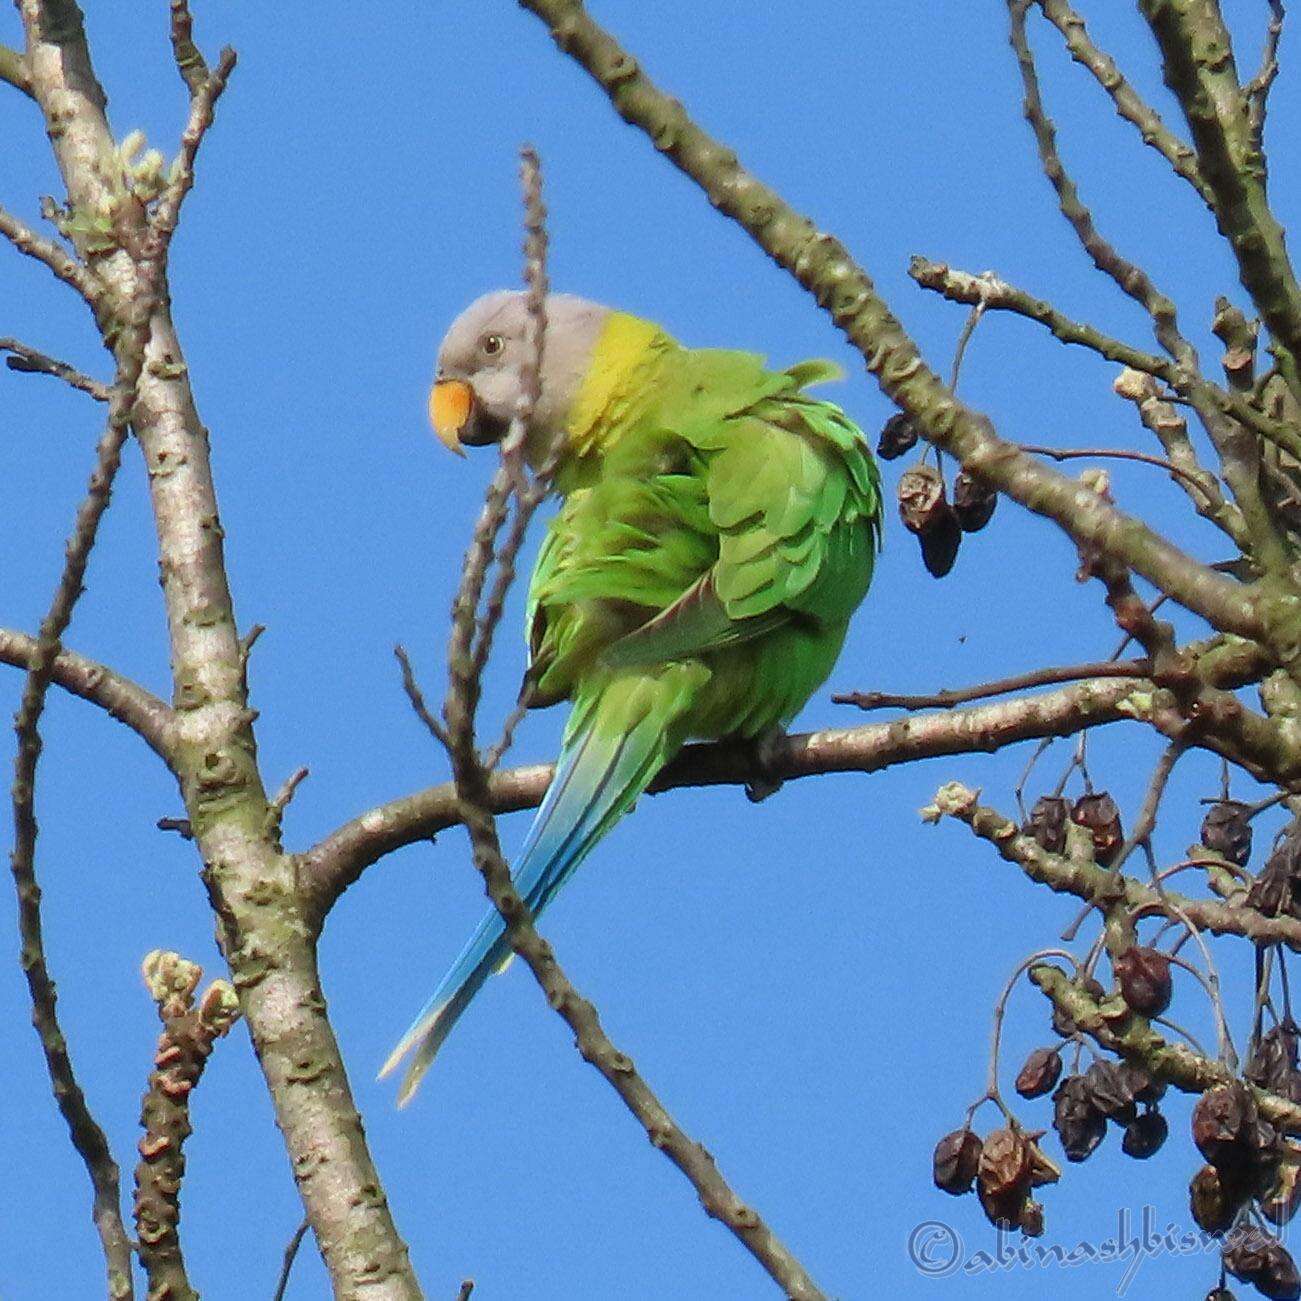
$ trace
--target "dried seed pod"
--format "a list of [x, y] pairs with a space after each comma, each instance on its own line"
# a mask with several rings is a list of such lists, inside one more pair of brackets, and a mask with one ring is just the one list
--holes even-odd
[[1035, 1188], [1058, 1182], [1061, 1177], [1061, 1169], [1041, 1148], [1038, 1141], [1045, 1131], [1040, 1131], [1027, 1136], [1030, 1161], [1030, 1187]]
[[1272, 1172], [1258, 1201], [1261, 1211], [1268, 1220], [1281, 1227], [1292, 1219], [1301, 1203], [1301, 1150], [1289, 1143], [1285, 1145], [1282, 1155], [1274, 1164]]
[[1058, 796], [1041, 796], [1035, 803], [1023, 830], [1034, 838], [1041, 847], [1051, 853], [1060, 854], [1066, 849], [1067, 825], [1070, 814], [1070, 801]]
[[900, 477], [897, 488], [898, 507], [901, 520], [909, 531], [920, 534], [934, 528], [939, 518], [952, 510], [946, 498], [943, 478], [938, 470], [926, 464], [919, 464], [904, 472]]
[[1235, 1294], [1226, 1287], [1222, 1286], [1217, 1286], [1210, 1291], [1207, 1295], [1205, 1301], [1237, 1301]]
[[994, 1131], [985, 1139], [979, 1161], [977, 1178], [980, 1189], [992, 1198], [1002, 1198], [1018, 1192], [1022, 1198], [1029, 1189], [1032, 1171], [1030, 1145], [1025, 1135], [1015, 1129], [1009, 1127]]
[[1027, 1199], [1021, 1209], [1018, 1226], [1026, 1237], [1041, 1237], [1044, 1231], [1044, 1210], [1042, 1204], [1032, 1199]]
[[953, 1195], [960, 1195], [970, 1191], [978, 1171], [982, 1148], [981, 1140], [972, 1130], [965, 1128], [953, 1132], [943, 1137], [936, 1146], [933, 1159], [933, 1179], [938, 1188]]
[[1168, 1135], [1168, 1124], [1164, 1116], [1157, 1110], [1148, 1110], [1139, 1115], [1126, 1126], [1122, 1142], [1122, 1152], [1135, 1159], [1144, 1160], [1155, 1154], [1163, 1145]]
[[977, 1194], [981, 1207], [990, 1223], [994, 1226], [1009, 1232], [1019, 1227], [1021, 1217], [1028, 1200], [1026, 1193], [1021, 1189], [997, 1195], [988, 1192], [981, 1185], [977, 1183]]
[[1089, 831], [1093, 840], [1094, 857], [1097, 863], [1105, 867], [1111, 865], [1124, 841], [1119, 810], [1114, 801], [1106, 791], [1083, 795], [1076, 802], [1071, 812], [1072, 821]]
[[1057, 1083], [1062, 1071], [1062, 1061], [1059, 1052], [1053, 1048], [1040, 1048], [1033, 1051], [1026, 1060], [1015, 1080], [1016, 1091], [1023, 1097], [1030, 1099], [1041, 1097], [1049, 1093]]
[[983, 480], [963, 469], [955, 477], [953, 488], [953, 507], [962, 531], [967, 532], [976, 532], [984, 528], [992, 516], [997, 504], [997, 492]]
[[1219, 1169], [1238, 1171], [1248, 1158], [1249, 1149], [1258, 1145], [1254, 1142], [1259, 1117], [1254, 1097], [1249, 1089], [1237, 1079], [1227, 1084], [1217, 1086], [1202, 1094], [1194, 1108], [1192, 1120], [1192, 1132], [1195, 1144], [1206, 1160]]
[[1090, 1100], [1095, 1110], [1104, 1116], [1125, 1126], [1133, 1121], [1137, 1113], [1132, 1089], [1129, 1081], [1116, 1063], [1099, 1058], [1091, 1064], [1084, 1077]]
[[887, 419], [880, 433], [877, 446], [877, 456], [884, 460], [894, 460], [910, 451], [918, 442], [918, 433], [909, 416], [902, 412], [897, 412]]
[[1283, 839], [1267, 860], [1264, 868], [1248, 891], [1247, 905], [1268, 915], [1298, 914], [1298, 895], [1301, 891], [1301, 819], [1293, 819]]
[[1083, 1075], [1071, 1075], [1062, 1080], [1053, 1094], [1054, 1110], [1054, 1126], [1069, 1161], [1081, 1162], [1088, 1158], [1101, 1142], [1106, 1130], [1106, 1119], [1093, 1105], [1089, 1088]]
[[1128, 1061], [1119, 1063], [1119, 1069], [1126, 1079], [1136, 1102], [1151, 1105], [1158, 1103], [1165, 1095], [1167, 1088], [1165, 1081], [1155, 1079], [1142, 1067]]
[[935, 526], [919, 535], [920, 547], [925, 568], [934, 578], [943, 578], [952, 570], [961, 542], [961, 530], [954, 513], [950, 507], [941, 517]]
[[938, 469], [920, 463], [907, 471], [900, 477], [897, 489], [899, 514], [906, 528], [919, 537], [925, 567], [934, 577], [944, 577], [952, 568], [961, 539], [961, 530], [956, 516], [946, 497], [943, 478]]
[[1172, 995], [1172, 982], [1169, 958], [1163, 953], [1148, 946], [1134, 945], [1111, 960], [1124, 1002], [1136, 1013], [1149, 1018], [1161, 1015], [1168, 1008]]
[[1226, 1231], [1232, 1224], [1241, 1201], [1230, 1192], [1219, 1172], [1214, 1166], [1206, 1165], [1197, 1171], [1190, 1183], [1190, 1209], [1194, 1220], [1206, 1233], [1217, 1234]]
[[1276, 1301], [1294, 1301], [1301, 1296], [1301, 1277], [1290, 1254], [1278, 1240], [1256, 1230], [1250, 1230], [1234, 1237], [1224, 1248], [1222, 1258], [1225, 1268], [1237, 1278], [1254, 1286], [1265, 1296]]
[[1251, 1053], [1243, 1072], [1246, 1079], [1262, 1088], [1281, 1093], [1287, 1089], [1298, 1065], [1298, 1035], [1296, 1025], [1289, 1020], [1285, 1020], [1264, 1034]]
[[1237, 801], [1220, 801], [1210, 806], [1203, 820], [1200, 835], [1202, 845], [1238, 866], [1244, 866], [1250, 858], [1252, 843], [1252, 827], [1248, 817], [1249, 807]]

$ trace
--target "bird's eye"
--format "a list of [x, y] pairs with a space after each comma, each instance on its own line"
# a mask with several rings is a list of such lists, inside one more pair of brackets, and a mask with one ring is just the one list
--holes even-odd
[[481, 348], [486, 356], [495, 356], [501, 353], [504, 347], [504, 338], [498, 334], [487, 334], [481, 341]]

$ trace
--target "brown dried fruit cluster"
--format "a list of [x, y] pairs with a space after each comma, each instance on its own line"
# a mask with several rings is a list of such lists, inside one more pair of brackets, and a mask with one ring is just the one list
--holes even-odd
[[1129, 1007], [1139, 1015], [1150, 1018], [1162, 1015], [1168, 1008], [1172, 995], [1171, 967], [1168, 957], [1157, 949], [1142, 945], [1134, 945], [1112, 959], [1112, 965], [1122, 996]]
[[1232, 1236], [1224, 1248], [1222, 1257], [1225, 1268], [1236, 1277], [1252, 1285], [1265, 1296], [1280, 1301], [1294, 1301], [1301, 1296], [1301, 1278], [1291, 1255], [1277, 1239], [1250, 1225]]
[[1056, 854], [1062, 854], [1066, 847], [1067, 829], [1071, 808], [1069, 800], [1059, 796], [1041, 796], [1035, 803], [1022, 831], [1031, 836], [1046, 851]]
[[1269, 915], [1290, 915], [1301, 919], [1301, 820], [1295, 820], [1289, 827], [1286, 835], [1267, 861], [1265, 866], [1250, 888], [1246, 901], [1249, 906]]
[[1073, 822], [1089, 831], [1093, 841], [1094, 857], [1098, 864], [1105, 867], [1111, 866], [1124, 842], [1124, 838], [1119, 810], [1111, 796], [1105, 792], [1083, 794], [1075, 803], [1070, 815]]
[[1044, 1154], [1038, 1143], [1039, 1134], [1027, 1134], [1014, 1126], [996, 1130], [983, 1141], [969, 1129], [957, 1130], [941, 1139], [934, 1152], [933, 1173], [936, 1186], [956, 1196], [974, 1189], [990, 1223], [1008, 1230], [1019, 1229], [1030, 1237], [1043, 1233], [1043, 1207], [1029, 1195], [1035, 1188], [1058, 1181], [1061, 1169]]
[[1238, 866], [1245, 866], [1251, 856], [1252, 840], [1252, 827], [1249, 819], [1250, 807], [1238, 801], [1221, 800], [1210, 806], [1203, 820], [1200, 835], [1201, 843], [1208, 849]]
[[1054, 1092], [1054, 1126], [1068, 1159], [1078, 1163], [1088, 1158], [1104, 1138], [1108, 1119], [1125, 1129], [1121, 1149], [1134, 1159], [1146, 1159], [1160, 1149], [1168, 1133], [1168, 1124], [1157, 1106], [1166, 1089], [1164, 1083], [1154, 1080], [1142, 1068], [1127, 1062], [1115, 1062], [1099, 1058], [1083, 1073], [1065, 1077]]
[[918, 537], [926, 570], [935, 577], [943, 577], [952, 569], [961, 539], [961, 529], [956, 512], [946, 497], [944, 481], [938, 470], [924, 463], [907, 470], [900, 478], [897, 489], [898, 508], [901, 519], [907, 529]]
[[[1193, 1218], [1208, 1233], [1226, 1232], [1236, 1221], [1239, 1211], [1253, 1198], [1264, 1218], [1280, 1226], [1290, 1221], [1301, 1204], [1301, 1148], [1281, 1135], [1260, 1114], [1254, 1091], [1238, 1079], [1204, 1092], [1193, 1110], [1192, 1138], [1208, 1163], [1195, 1174], [1189, 1188]], [[1266, 1296], [1295, 1297], [1301, 1293], [1285, 1290], [1269, 1291], [1266, 1286], [1279, 1288], [1296, 1273], [1289, 1256], [1257, 1243], [1249, 1248], [1235, 1242], [1225, 1248], [1225, 1265], [1237, 1276], [1256, 1285]], [[1277, 1038], [1264, 1061], [1258, 1049], [1252, 1058], [1257, 1070], [1293, 1071], [1295, 1041], [1279, 1050]]]
[[1263, 1035], [1252, 1051], [1243, 1072], [1246, 1079], [1259, 1087], [1296, 1103], [1301, 1103], [1301, 1073], [1298, 1069], [1298, 1046], [1301, 1033], [1290, 1017], [1285, 1019]]

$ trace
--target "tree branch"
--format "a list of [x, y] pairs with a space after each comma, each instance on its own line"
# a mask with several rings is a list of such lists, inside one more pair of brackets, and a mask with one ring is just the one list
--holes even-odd
[[33, 97], [31, 81], [23, 55], [18, 51], [4, 45], [0, 45], [0, 79], [29, 97]]
[[[163, 759], [170, 762], [172, 713], [166, 703], [134, 682], [101, 664], [61, 647], [50, 666], [50, 681], [76, 696], [102, 708], [114, 719], [138, 734]], [[0, 628], [0, 663], [29, 670], [37, 660], [37, 639], [13, 630]]]
[[1087, 488], [1024, 455], [996, 435], [987, 419], [958, 402], [940, 378], [928, 367], [867, 276], [837, 240], [823, 233], [740, 166], [734, 153], [695, 126], [679, 103], [657, 89], [632, 57], [586, 14], [579, 0], [520, 0], [521, 5], [544, 20], [558, 46], [591, 75], [623, 118], [643, 131], [674, 165], [699, 185], [717, 208], [747, 230], [763, 250], [807, 288], [864, 357], [885, 394], [910, 415], [926, 439], [952, 455], [969, 470], [1037, 514], [1052, 519], [1079, 544], [1109, 552], [1218, 628], [1250, 637], [1261, 631], [1252, 595], [1241, 586], [1207, 569], [1133, 518], [1118, 511]]
[[193, 38], [193, 20], [187, 0], [170, 0], [170, 33], [174, 59], [178, 71], [192, 98], [199, 96], [204, 90], [209, 78], [209, 69]]
[[[1142, 706], [1134, 697], [1152, 689], [1142, 678], [1085, 681], [1063, 690], [1001, 703], [853, 728], [792, 735], [777, 742], [765, 771], [774, 778], [789, 780], [834, 772], [872, 772], [925, 758], [994, 751], [1019, 741], [1074, 734], [1083, 729], [1142, 716]], [[299, 884], [305, 914], [319, 927], [339, 895], [377, 860], [407, 845], [427, 840], [461, 821], [453, 784], [445, 783], [374, 808], [347, 823], [299, 856]], [[748, 784], [757, 777], [753, 747], [720, 743], [687, 746], [650, 787], [652, 793], [684, 787]], [[548, 764], [491, 773], [483, 796], [491, 813], [501, 814], [535, 807], [541, 800], [554, 770]], [[1251, 673], [1245, 657], [1238, 668]]]
[[1180, 103], [1196, 146], [1201, 174], [1212, 192], [1218, 225], [1236, 255], [1240, 278], [1274, 339], [1280, 368], [1294, 395], [1301, 399], [1301, 373], [1297, 372], [1301, 348], [1301, 292], [1286, 247], [1283, 229], [1269, 207], [1265, 186], [1265, 161], [1253, 136], [1247, 100], [1237, 77], [1230, 35], [1214, 0], [1140, 0], [1140, 9], [1154, 33], [1163, 57], [1165, 82]]
[[0, 353], [8, 353], [6, 364], [9, 369], [17, 372], [45, 374], [63, 381], [78, 390], [101, 402], [109, 402], [111, 387], [88, 376], [74, 367], [40, 352], [11, 337], [2, 337], [0, 341]]
[[[166, 299], [154, 299], [146, 360], [133, 420], [145, 461], [156, 526], [174, 680], [176, 752], [173, 759], [219, 925], [219, 936], [268, 1087], [301, 1195], [336, 1292], [382, 1301], [412, 1301], [421, 1295], [368, 1150], [322, 995], [314, 948], [298, 913], [292, 861], [280, 851], [256, 760], [257, 749], [222, 549], [222, 535], [208, 445]], [[90, 254], [108, 293], [118, 308], [165, 286], [165, 258], [172, 217], [189, 184], [183, 177], [202, 133], [203, 97], [196, 99], [182, 144], [180, 184], [161, 200], [157, 227], [142, 204], [123, 203], [99, 161], [117, 154], [78, 10], [67, 4], [58, 23], [48, 23], [41, 0], [19, 0], [27, 38], [27, 62], [73, 210], [114, 215], [119, 243]]]
[[21, 961], [32, 1005], [32, 1020], [40, 1039], [56, 1103], [67, 1126], [72, 1143], [85, 1165], [93, 1188], [93, 1215], [105, 1257], [110, 1298], [129, 1298], [133, 1295], [131, 1247], [121, 1215], [119, 1170], [103, 1132], [90, 1111], [77, 1080], [58, 1017], [55, 985], [49, 971], [44, 945], [41, 893], [36, 874], [37, 822], [35, 814], [35, 783], [42, 746], [39, 725], [62, 638], [83, 588], [87, 565], [119, 466], [143, 355], [137, 349], [132, 358], [120, 364], [107, 424], [99, 444], [87, 495], [80, 507], [67, 549], [65, 566], [31, 652], [15, 725], [17, 744], [12, 795], [14, 838], [11, 865], [18, 901]]
[[1090, 72], [1112, 100], [1118, 115], [1136, 128], [1144, 142], [1163, 156], [1174, 172], [1191, 185], [1210, 209], [1214, 207], [1213, 195], [1199, 173], [1195, 151], [1167, 127], [1156, 110], [1144, 101], [1120, 72], [1113, 58], [1098, 47], [1088, 35], [1083, 17], [1063, 0], [1037, 0], [1042, 13], [1061, 33], [1073, 59]]
[[144, 1134], [139, 1143], [140, 1160], [135, 1173], [134, 1216], [138, 1234], [140, 1258], [149, 1283], [149, 1296], [174, 1301], [198, 1301], [198, 1294], [189, 1283], [179, 1240], [180, 1189], [185, 1170], [184, 1143], [191, 1133], [190, 1096], [200, 1080], [216, 1040], [227, 1033], [240, 1013], [235, 989], [225, 981], [213, 981], [195, 1008], [193, 997], [203, 971], [173, 952], [153, 951], [145, 958], [142, 971], [164, 1026], [142, 1103], [141, 1122]]
[[832, 696], [833, 703], [851, 704], [862, 710], [893, 709], [912, 711], [934, 708], [948, 709], [974, 700], [1046, 686], [1089, 679], [1120, 678], [1148, 678], [1152, 667], [1147, 659], [1125, 661], [1109, 660], [1066, 666], [1051, 666], [959, 689], [941, 689], [932, 693], [915, 695], [897, 694], [876, 691], [840, 693]]

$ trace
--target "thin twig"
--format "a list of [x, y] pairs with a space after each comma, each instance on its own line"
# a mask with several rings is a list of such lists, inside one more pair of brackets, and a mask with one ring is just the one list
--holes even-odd
[[111, 394], [110, 386], [88, 376], [69, 364], [58, 360], [36, 350], [11, 337], [2, 337], [0, 341], [0, 353], [10, 353], [5, 359], [7, 367], [15, 372], [45, 374], [59, 379], [100, 402], [109, 402]]
[[215, 118], [215, 108], [237, 63], [236, 51], [226, 46], [221, 52], [215, 67], [192, 97], [188, 119], [181, 137], [180, 146], [167, 187], [160, 198], [150, 221], [150, 236], [143, 254], [144, 261], [160, 264], [175, 232], [183, 203], [195, 183], [195, 163], [199, 149]]
[[281, 1270], [271, 1301], [283, 1301], [298, 1252], [303, 1241], [310, 1228], [310, 1221], [305, 1218], [292, 1235], [284, 1251]]
[[95, 274], [51, 240], [37, 234], [16, 217], [0, 206], [0, 234], [7, 238], [19, 252], [44, 264], [59, 279], [73, 288], [91, 306], [98, 304], [104, 293], [103, 285]]
[[1254, 77], [1243, 85], [1243, 93], [1247, 100], [1251, 142], [1254, 149], [1263, 156], [1264, 150], [1263, 144], [1270, 90], [1279, 72], [1278, 51], [1286, 16], [1284, 0], [1269, 0], [1271, 13], [1262, 50], [1260, 68]]
[[[551, 946], [537, 934], [528, 906], [517, 892], [499, 846], [488, 787], [488, 773], [479, 757], [475, 735], [475, 717], [480, 694], [480, 673], [502, 605], [493, 603], [497, 586], [489, 594], [490, 608], [479, 609], [496, 538], [505, 523], [507, 499], [524, 491], [507, 455], [512, 441], [519, 447], [527, 433], [538, 391], [542, 320], [535, 317], [529, 372], [498, 471], [477, 524], [453, 610], [453, 627], [448, 659], [448, 687], [443, 709], [447, 748], [463, 819], [470, 837], [475, 865], [506, 927], [508, 939], [538, 981], [548, 1001], [574, 1032], [580, 1054], [603, 1075], [643, 1126], [652, 1143], [669, 1157], [694, 1186], [707, 1213], [726, 1225], [792, 1299], [818, 1301], [824, 1296], [798, 1261], [753, 1209], [741, 1201], [723, 1178], [712, 1157], [680, 1128], [634, 1067], [632, 1060], [608, 1040], [593, 1004], [582, 998], [559, 966]], [[531, 151], [524, 155], [522, 171], [531, 232], [535, 216], [540, 228], [540, 173]], [[525, 265], [531, 297], [540, 302], [545, 246], [539, 240]], [[403, 669], [412, 704], [433, 735], [443, 740], [413, 680]]]
[[299, 786], [310, 774], [309, 767], [301, 766], [286, 779], [268, 805], [269, 813], [274, 825], [278, 828], [282, 820], [284, 811], [292, 800]]
[[1173, 476], [1182, 479], [1199, 492], [1206, 494], [1207, 490], [1197, 476], [1170, 460], [1137, 450], [1100, 448], [1059, 448], [1043, 445], [1019, 444], [1021, 450], [1029, 454], [1042, 455], [1059, 462], [1074, 459], [1121, 459], [1154, 466], [1165, 470]]
[[193, 38], [193, 20], [187, 0], [171, 0], [170, 11], [170, 36], [176, 67], [192, 98], [197, 97], [202, 93], [209, 76], [209, 69]]
[[876, 691], [839, 693], [832, 696], [833, 703], [849, 704], [866, 711], [889, 708], [911, 711], [933, 708], [948, 708], [971, 701], [1033, 688], [1088, 679], [1146, 677], [1151, 671], [1150, 663], [1146, 658], [1124, 661], [1108, 660], [1068, 666], [1051, 666], [959, 689], [941, 689], [933, 693], [912, 695]]
[[55, 985], [49, 971], [44, 946], [40, 890], [36, 876], [35, 776], [42, 747], [39, 725], [63, 636], [83, 587], [86, 570], [120, 462], [143, 359], [143, 339], [121, 362], [87, 495], [78, 511], [64, 569], [37, 639], [15, 721], [17, 745], [12, 796], [15, 837], [11, 863], [18, 899], [22, 964], [32, 1001], [33, 1021], [40, 1038], [55, 1098], [74, 1145], [87, 1169], [93, 1189], [93, 1214], [106, 1258], [111, 1298], [129, 1298], [133, 1293], [131, 1248], [121, 1215], [119, 1170], [103, 1132], [91, 1114], [77, 1080], [57, 1014]]
[[1156, 109], [1147, 104], [1120, 72], [1113, 58], [1097, 46], [1087, 33], [1083, 17], [1062, 0], [1037, 0], [1042, 13], [1061, 33], [1074, 60], [1089, 71], [1111, 99], [1119, 116], [1138, 130], [1144, 142], [1163, 156], [1175, 173], [1188, 182], [1208, 206], [1213, 208], [1213, 198], [1200, 173], [1194, 150], [1165, 125]]

